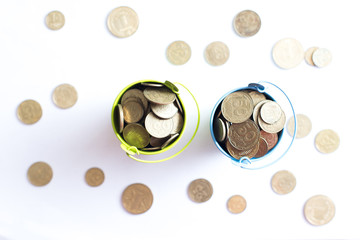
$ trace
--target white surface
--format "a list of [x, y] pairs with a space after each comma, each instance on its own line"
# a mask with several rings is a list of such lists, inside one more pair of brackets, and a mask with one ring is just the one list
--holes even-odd
[[[358, 94], [360, 41], [358, 26], [360, 18], [356, 1], [156, 1], [89, 1], [51, 0], [19, 1], [1, 1], [0, 6], [0, 107], [1, 111], [0, 138], [0, 235], [5, 239], [188, 239], [216, 237], [277, 239], [360, 238], [359, 217], [360, 213], [358, 135]], [[237, 168], [216, 148], [210, 136], [209, 119], [213, 107], [219, 98], [228, 91], [260, 80], [270, 81], [281, 87], [290, 97], [297, 113], [306, 114], [312, 120], [313, 128], [308, 137], [297, 140], [286, 157], [268, 168], [254, 171]], [[190, 147], [174, 159], [159, 164], [145, 164], [129, 159], [121, 149], [110, 124], [110, 111], [115, 97], [126, 85], [141, 79], [169, 80], [183, 83], [195, 94], [201, 108], [201, 123], [198, 133]], [[304, 61], [295, 69], [283, 70], [274, 65], [271, 58], [271, 48], [278, 40], [289, 36], [300, 41], [305, 49], [314, 46], [326, 48], [332, 52], [333, 60], [329, 66], [321, 69], [309, 66]], [[106, 28], [106, 19], [109, 12], [117, 6], [129, 6], [138, 13], [140, 23], [138, 31], [131, 37], [124, 39], [114, 38]], [[154, 196], [153, 207], [143, 215], [130, 215], [121, 207], [120, 196], [127, 185], [140, 181], [150, 187]], [[310, 225], [303, 216], [303, 206], [306, 200], [317, 193], [329, 196], [336, 205], [336, 215], [329, 224], [318, 227]], [[263, 21], [259, 33], [250, 38], [241, 38], [233, 31], [232, 20], [237, 13], [247, 8], [256, 11]], [[51, 102], [51, 94], [56, 85], [70, 82], [77, 90], [80, 98], [75, 106], [66, 110], [59, 109]], [[26, 179], [27, 168], [36, 161], [45, 161], [53, 167], [54, 178], [46, 187], [33, 187]], [[16, 117], [16, 108], [24, 99], [36, 99], [43, 107], [43, 116], [39, 122], [30, 126], [22, 124]], [[196, 178], [206, 178], [213, 184], [214, 194], [208, 202], [201, 204], [192, 203], [186, 195], [187, 185]], [[334, 129], [340, 135], [341, 143], [337, 152], [326, 155], [318, 153], [314, 146], [314, 137], [321, 129]], [[282, 168], [290, 171], [297, 177], [297, 185], [293, 192], [284, 196], [276, 195], [269, 185], [273, 174]], [[165, 54], [167, 46], [174, 40], [184, 40], [192, 47], [192, 57], [184, 66], [174, 66], [167, 61]], [[230, 48], [230, 58], [224, 66], [214, 67], [206, 63], [203, 55], [205, 47], [212, 41], [223, 41]], [[86, 185], [84, 178], [85, 171], [94, 165], [104, 170], [106, 178], [101, 187], [93, 188]], [[57, 32], [47, 29], [43, 20], [51, 10], [59, 10], [65, 15], [66, 25]], [[246, 210], [237, 216], [226, 210], [226, 200], [235, 193], [245, 197], [248, 204]]]

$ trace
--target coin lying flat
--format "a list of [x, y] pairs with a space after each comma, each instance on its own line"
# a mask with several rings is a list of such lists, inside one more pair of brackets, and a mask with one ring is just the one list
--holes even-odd
[[279, 171], [273, 175], [271, 182], [272, 188], [274, 191], [275, 192], [279, 194], [287, 194], [291, 192], [292, 192], [296, 185], [296, 179], [292, 173], [288, 171], [284, 170], [280, 171]]
[[48, 184], [51, 180], [53, 176], [53, 173], [51, 168], [47, 163], [43, 162], [36, 162], [29, 167], [27, 174], [28, 179], [32, 185], [37, 186], [43, 186]]
[[260, 115], [263, 121], [269, 124], [273, 124], [279, 120], [281, 116], [282, 112], [281, 107], [276, 102], [272, 101], [266, 103], [264, 103], [261, 108], [260, 111]]
[[122, 38], [128, 37], [132, 35], [136, 32], [138, 28], [139, 22], [138, 16], [134, 10], [128, 7], [122, 6], [124, 7], [119, 7], [112, 10], [108, 16], [107, 22], [107, 26], [109, 30], [113, 35], [117, 37]]
[[123, 131], [123, 135], [125, 140], [129, 145], [134, 146], [141, 149], [142, 148], [146, 147], [149, 144], [150, 140], [150, 136], [149, 134], [143, 126], [137, 123], [131, 123], [126, 126]]
[[206, 60], [210, 65], [217, 66], [223, 65], [228, 60], [230, 52], [229, 51], [229, 47], [228, 49], [227, 45], [222, 42], [216, 41], [218, 42], [213, 42], [209, 44], [206, 48], [205, 53], [205, 58]]
[[277, 144], [278, 140], [278, 134], [276, 133], [270, 133], [266, 132], [263, 130], [260, 131], [260, 136], [264, 138], [266, 141], [268, 145], [268, 152], [271, 149]]
[[312, 47], [308, 49], [305, 52], [305, 60], [307, 63], [308, 64], [312, 66], [316, 66], [315, 65], [312, 59], [312, 56], [314, 52], [315, 51], [319, 48], [317, 47]]
[[244, 197], [243, 197], [239, 195], [234, 195], [230, 197], [227, 202], [227, 207], [230, 212], [236, 214], [243, 212], [245, 210], [247, 203]]
[[42, 109], [39, 103], [33, 100], [26, 100], [21, 103], [20, 104], [17, 109], [17, 116], [20, 121], [26, 124], [33, 124], [39, 121], [42, 115]]
[[337, 133], [334, 131], [330, 129], [325, 129], [327, 130], [323, 130], [318, 133], [315, 138], [315, 145], [318, 151], [322, 153], [331, 153], [335, 151], [339, 146], [340, 142], [340, 139]]
[[259, 148], [257, 152], [254, 157], [257, 158], [259, 158], [265, 156], [267, 154], [268, 150], [269, 149], [268, 144], [264, 138], [262, 137], [260, 137], [259, 142]]
[[55, 88], [53, 92], [52, 97], [54, 104], [60, 108], [64, 109], [72, 107], [77, 101], [78, 97], [76, 89], [71, 85], [69, 84], [61, 84]]
[[189, 45], [186, 42], [182, 41], [173, 41], [168, 47], [166, 53], [168, 61], [175, 65], [182, 65], [186, 63], [190, 59], [191, 55], [191, 49]]
[[328, 65], [331, 62], [332, 58], [331, 52], [327, 49], [323, 48], [317, 48], [312, 55], [312, 59], [314, 63], [317, 67], [324, 67]]
[[151, 112], [146, 116], [145, 121], [145, 127], [147, 131], [151, 136], [159, 138], [163, 138], [168, 136], [170, 135], [172, 130], [173, 130], [173, 123], [172, 119], [163, 119], [159, 118], [152, 112]]
[[101, 185], [104, 181], [105, 176], [103, 171], [99, 168], [93, 167], [95, 168], [92, 168], [88, 169], [85, 175], [85, 179], [87, 184], [90, 186], [95, 187]]
[[184, 121], [181, 113], [178, 112], [171, 118], [173, 122], [173, 128], [171, 132], [171, 134], [173, 134], [180, 133], [180, 132], [183, 127]]
[[146, 99], [151, 102], [159, 104], [169, 104], [174, 102], [176, 98], [176, 94], [169, 89], [170, 88], [164, 87], [159, 88], [153, 87], [148, 87], [144, 89], [144, 92], [143, 92]]
[[65, 18], [63, 14], [61, 12], [57, 11], [52, 11], [46, 16], [45, 21], [46, 24], [49, 29], [54, 30], [58, 30], [62, 28], [64, 26], [65, 22]]
[[150, 188], [143, 184], [139, 183], [135, 183], [130, 185], [123, 191], [121, 199], [123, 207], [124, 207], [127, 212], [134, 214], [139, 214], [143, 213], [147, 211], [151, 208], [153, 201], [153, 195], [150, 189]]
[[156, 104], [152, 103], [150, 104], [152, 112], [159, 117], [162, 118], [166, 119], [171, 118], [178, 112], [178, 108], [176, 107], [174, 103], [166, 104]]
[[335, 214], [335, 206], [331, 199], [329, 197], [322, 195], [316, 195], [307, 200], [305, 204], [304, 209], [304, 214], [306, 219], [310, 224], [318, 226], [326, 224], [332, 220]]
[[144, 114], [144, 110], [142, 106], [139, 102], [131, 101], [127, 101], [123, 106], [124, 119], [126, 123], [135, 123], [141, 120]]
[[[297, 127], [296, 134], [296, 138], [302, 138], [308, 135], [310, 132], [312, 128], [312, 124], [311, 121], [306, 115], [302, 114], [296, 114]], [[294, 117], [292, 116], [288, 121], [287, 126], [287, 130], [290, 136], [293, 136], [294, 134], [294, 130], [295, 126]]]
[[274, 46], [272, 50], [272, 54], [274, 62], [280, 67], [284, 69], [288, 69], [293, 68], [300, 64], [301, 62], [304, 58], [304, 52], [302, 46], [297, 40], [290, 38], [286, 38], [277, 42]]
[[282, 112], [281, 116], [279, 120], [273, 124], [269, 124], [263, 121], [260, 115], [258, 118], [258, 121], [260, 128], [269, 133], [277, 133], [281, 131], [284, 127], [286, 120], [285, 112], [281, 111]]
[[254, 121], [258, 126], [259, 122], [258, 124], [258, 119], [260, 112], [262, 106], [266, 103], [272, 101], [270, 100], [264, 100], [262, 101], [257, 104], [256, 105], [253, 110], [252, 115]]
[[249, 94], [245, 92], [241, 91], [237, 91], [239, 92], [234, 92], [225, 97], [221, 105], [221, 112], [225, 119], [233, 123], [240, 123], [245, 121], [251, 117], [253, 110], [253, 102]]
[[136, 101], [141, 103], [143, 107], [143, 109], [147, 109], [148, 107], [148, 102], [144, 95], [143, 91], [142, 91], [138, 89], [134, 88], [126, 91], [123, 95], [121, 99], [121, 104], [123, 105], [128, 101]]
[[204, 179], [196, 179], [191, 182], [188, 187], [188, 195], [191, 200], [198, 203], [202, 203], [208, 201], [211, 197], [213, 193], [213, 189], [211, 184], [208, 180]]
[[251, 148], [257, 144], [258, 144], [260, 136], [260, 131], [258, 127], [252, 120], [249, 119], [242, 123], [234, 123], [230, 126], [229, 133], [229, 140], [232, 146], [239, 150], [246, 150]]
[[261, 22], [260, 18], [256, 12], [249, 10], [245, 10], [239, 13], [238, 13], [234, 19], [233, 23], [236, 33], [243, 37], [249, 37], [254, 35], [259, 31], [261, 26]]

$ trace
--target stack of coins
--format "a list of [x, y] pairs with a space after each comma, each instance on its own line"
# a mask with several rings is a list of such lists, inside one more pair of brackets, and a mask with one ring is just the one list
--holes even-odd
[[239, 159], [243, 157], [254, 158], [259, 158], [264, 156], [275, 147], [278, 142], [279, 136], [281, 136], [286, 120], [285, 113], [277, 102], [273, 101], [271, 97], [267, 95], [254, 90], [247, 89], [234, 92], [226, 96], [217, 109], [213, 122], [213, 129], [216, 140], [222, 148], [234, 158]]
[[116, 127], [119, 133], [126, 143], [139, 149], [145, 151], [155, 151], [163, 149], [168, 146], [178, 138], [183, 127], [184, 115], [183, 109], [179, 100], [176, 94], [162, 83], [152, 82], [143, 82], [133, 86], [124, 93], [120, 99], [114, 114], [114, 122], [118, 124]]

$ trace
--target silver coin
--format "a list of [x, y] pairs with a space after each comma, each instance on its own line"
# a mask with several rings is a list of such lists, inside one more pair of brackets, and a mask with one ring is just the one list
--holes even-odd
[[277, 133], [281, 131], [284, 127], [286, 120], [286, 116], [283, 110], [281, 116], [279, 120], [273, 124], [269, 124], [263, 121], [261, 117], [262, 116], [258, 116], [258, 121], [260, 128], [269, 133]]
[[263, 121], [269, 124], [272, 124], [276, 122], [280, 119], [282, 112], [280, 105], [273, 101], [271, 101], [262, 105], [261, 109], [260, 110], [260, 115]]
[[314, 63], [317, 67], [324, 67], [328, 65], [331, 62], [332, 58], [331, 52], [327, 49], [323, 48], [318, 48], [320, 49], [315, 50], [313, 54], [312, 55], [312, 59]]
[[305, 204], [304, 209], [304, 214], [306, 219], [310, 224], [318, 226], [326, 224], [332, 220], [335, 215], [335, 206], [331, 199], [329, 197], [322, 195], [316, 195], [307, 200]]
[[141, 90], [137, 89], [133, 88], [135, 89], [130, 89], [125, 92], [121, 98], [121, 103], [123, 107], [124, 105], [124, 103], [130, 99], [128, 98], [134, 98], [138, 99], [137, 101], [142, 103], [142, 105], [145, 111], [148, 107], [148, 102], [143, 93]]
[[258, 117], [260, 114], [260, 110], [263, 104], [264, 104], [271, 101], [272, 100], [264, 100], [255, 105], [254, 109], [252, 114], [254, 122], [258, 125], [259, 125], [258, 121]]
[[107, 20], [107, 26], [109, 30], [113, 35], [117, 37], [122, 38], [128, 37], [132, 35], [136, 32], [138, 28], [139, 22], [138, 16], [134, 10], [128, 7], [119, 7], [114, 9], [110, 12], [110, 13]]
[[174, 103], [166, 104], [161, 104], [151, 103], [150, 106], [153, 113], [159, 117], [164, 119], [168, 119], [173, 117], [178, 111], [178, 109], [175, 105]]
[[222, 142], [226, 139], [227, 133], [226, 125], [225, 124], [223, 120], [219, 118], [216, 118], [214, 121], [213, 132], [214, 130], [215, 139], [219, 142], [221, 143]]
[[175, 101], [176, 97], [176, 94], [166, 87], [157, 88], [153, 87], [149, 87], [145, 88], [143, 93], [147, 100], [148, 100], [151, 102], [159, 104], [169, 104]]
[[180, 133], [180, 132], [183, 127], [184, 120], [183, 119], [182, 114], [181, 114], [178, 112], [171, 118], [173, 122], [173, 128], [171, 132], [171, 134], [173, 134]]
[[176, 134], [171, 135], [169, 139], [166, 141], [165, 142], [161, 147], [161, 149], [163, 149], [170, 145], [177, 137], [178, 139], [179, 133], [174, 133]]
[[280, 67], [284, 69], [288, 69], [293, 68], [300, 64], [301, 62], [304, 58], [304, 52], [302, 46], [297, 40], [290, 38], [286, 38], [277, 42], [274, 46], [272, 50], [272, 56], [275, 63]]
[[169, 136], [173, 128], [173, 123], [172, 119], [162, 119], [157, 117], [154, 113], [151, 112], [146, 116], [145, 121], [145, 127], [146, 129], [150, 135], [159, 138], [163, 138]]
[[209, 44], [206, 48], [205, 53], [205, 58], [206, 60], [210, 65], [217, 66], [223, 65], [228, 60], [230, 52], [229, 53], [229, 49], [225, 43], [217, 41], [218, 42], [213, 42]]
[[[302, 114], [296, 114], [297, 128], [296, 134], [296, 138], [302, 138], [308, 135], [310, 132], [312, 128], [312, 124], [311, 121], [306, 115]], [[295, 126], [294, 117], [292, 116], [288, 121], [287, 126], [287, 130], [290, 136], [293, 136]]]

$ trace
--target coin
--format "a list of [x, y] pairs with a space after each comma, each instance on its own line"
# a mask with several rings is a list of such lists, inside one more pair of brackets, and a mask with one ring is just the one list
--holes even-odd
[[211, 197], [213, 193], [213, 189], [211, 184], [208, 180], [204, 179], [196, 179], [191, 182], [188, 187], [188, 195], [191, 200], [198, 203], [202, 203], [208, 201]]
[[21, 103], [20, 104], [17, 109], [17, 116], [20, 121], [26, 124], [33, 124], [39, 121], [42, 116], [42, 109], [39, 103], [33, 100], [26, 100]]
[[223, 120], [219, 118], [216, 118], [214, 121], [213, 132], [214, 130], [214, 135], [216, 140], [221, 143], [222, 142], [225, 140], [227, 135], [226, 126]]
[[229, 133], [229, 140], [232, 146], [239, 150], [246, 150], [251, 148], [257, 144], [258, 144], [260, 136], [260, 131], [258, 127], [252, 120], [249, 119], [242, 123], [234, 123], [230, 126]]
[[323, 130], [318, 133], [315, 138], [315, 145], [318, 151], [322, 153], [331, 153], [335, 151], [339, 146], [340, 142], [340, 139], [337, 133], [334, 131], [330, 129], [325, 129], [327, 130]]
[[226, 144], [225, 145], [228, 152], [231, 156], [238, 160], [242, 158], [242, 157], [246, 157], [250, 159], [254, 157], [256, 157], [255, 156], [259, 149], [259, 142], [255, 144], [252, 148], [245, 150], [239, 150], [234, 147], [227, 138]]
[[277, 42], [274, 46], [272, 50], [272, 56], [274, 61], [280, 68], [287, 69], [293, 68], [300, 64], [301, 62], [304, 58], [304, 52], [302, 46], [297, 40], [290, 38], [286, 38]]
[[180, 133], [180, 132], [183, 127], [183, 122], [184, 124], [183, 119], [182, 114], [181, 114], [178, 112], [171, 118], [173, 122], [173, 128], [171, 132], [171, 134], [173, 134]]
[[253, 119], [256, 124], [259, 125], [258, 121], [259, 113], [260, 115], [260, 110], [263, 104], [267, 103], [265, 102], [269, 102], [272, 100], [264, 100], [262, 101], [255, 105], [255, 106], [252, 113]]
[[145, 127], [148, 133], [152, 136], [159, 138], [161, 138], [169, 136], [173, 128], [173, 123], [172, 119], [161, 119], [157, 117], [154, 113], [151, 112], [146, 116], [145, 121]]
[[280, 105], [273, 101], [271, 101], [263, 104], [260, 110], [260, 115], [263, 121], [269, 124], [273, 124], [279, 120], [282, 114], [282, 111]]
[[241, 91], [237, 91], [232, 93], [227, 96], [226, 96], [221, 105], [222, 116], [223, 115], [225, 119], [233, 123], [240, 123], [245, 121], [251, 117], [253, 110], [253, 103], [251, 98], [249, 94], [245, 92]]
[[152, 87], [163, 87], [163, 84], [151, 82], [141, 82], [142, 87], [143, 86]]
[[331, 52], [327, 49], [323, 48], [318, 48], [320, 49], [315, 50], [312, 56], [312, 59], [314, 63], [317, 67], [324, 67], [328, 65], [331, 62], [332, 58]]
[[315, 51], [319, 48], [317, 47], [312, 47], [308, 49], [305, 52], [305, 60], [307, 63], [308, 64], [312, 66], [316, 66], [315, 65], [312, 59], [312, 56], [314, 52]]
[[255, 91], [249, 91], [248, 93], [253, 101], [253, 106], [255, 106], [260, 102], [266, 100], [266, 99], [265, 95], [259, 92]]
[[264, 138], [266, 141], [268, 145], [268, 152], [271, 149], [277, 144], [278, 140], [278, 134], [276, 133], [270, 133], [266, 132], [263, 130], [260, 131], [260, 136]]
[[54, 104], [60, 108], [64, 109], [72, 107], [77, 101], [78, 97], [76, 89], [71, 85], [69, 84], [61, 84], [55, 88], [53, 92], [52, 97]]
[[286, 120], [285, 112], [281, 111], [282, 112], [281, 116], [279, 120], [273, 124], [269, 124], [263, 121], [261, 117], [262, 116], [258, 116], [258, 121], [260, 128], [269, 133], [277, 133], [283, 130]]
[[29, 168], [27, 174], [28, 179], [32, 185], [37, 186], [43, 186], [48, 184], [51, 180], [53, 176], [53, 173], [51, 168], [47, 163], [43, 162], [34, 162]]
[[205, 53], [205, 58], [207, 62], [211, 65], [216, 66], [222, 65], [228, 60], [229, 56], [229, 49], [226, 44], [225, 44], [222, 42], [216, 41], [218, 42], [213, 42], [209, 44], [206, 48]]
[[135, 183], [130, 185], [123, 191], [121, 199], [122, 200], [122, 204], [126, 211], [127, 211], [132, 214], [140, 214], [145, 212], [149, 210], [152, 205], [153, 201], [153, 195], [149, 187], [143, 184], [139, 183]]
[[182, 41], [173, 41], [168, 47], [166, 53], [168, 61], [175, 65], [182, 65], [186, 63], [190, 58], [191, 56], [191, 49], [190, 47], [186, 42]]
[[122, 133], [124, 128], [124, 116], [123, 109], [121, 104], [118, 104], [117, 107], [118, 107], [119, 121], [119, 133]]
[[318, 226], [326, 224], [332, 220], [335, 214], [335, 206], [331, 199], [329, 197], [322, 195], [316, 195], [308, 199], [304, 206], [304, 214], [306, 219], [310, 224]]
[[[302, 138], [308, 135], [310, 132], [312, 128], [312, 125], [311, 121], [306, 115], [302, 114], [296, 114], [297, 129], [296, 132], [296, 138]], [[294, 130], [295, 126], [294, 117], [292, 116], [288, 121], [287, 126], [287, 130], [290, 136], [293, 136], [294, 134]]]
[[260, 137], [259, 142], [259, 147], [257, 152], [254, 157], [257, 158], [258, 158], [262, 157], [266, 155], [268, 151], [268, 144], [264, 138]]
[[183, 114], [183, 113], [182, 104], [181, 106], [180, 102], [178, 98], [175, 98], [175, 102], [181, 114]]
[[[136, 101], [141, 102], [144, 109], [144, 110], [148, 108], [148, 102], [144, 95], [144, 94], [141, 90], [134, 88], [126, 91], [121, 98], [121, 103], [123, 106], [125, 102], [128, 101]], [[133, 100], [136, 99], [138, 100]]]
[[236, 15], [233, 22], [234, 30], [235, 28], [236, 33], [243, 37], [249, 37], [254, 35], [259, 31], [261, 26], [261, 22], [260, 18], [256, 12], [249, 10], [244, 10]]
[[117, 37], [122, 38], [128, 37], [132, 35], [136, 32], [138, 28], [139, 22], [138, 16], [134, 10], [128, 7], [123, 6], [113, 9], [108, 16], [107, 22], [107, 26], [109, 30], [113, 35]]
[[150, 139], [150, 145], [153, 147], [160, 147], [167, 141], [170, 136], [163, 138], [158, 138], [151, 136]]
[[143, 93], [146, 99], [150, 101], [151, 102], [159, 104], [169, 104], [174, 102], [176, 98], [176, 94], [169, 89], [170, 88], [164, 87], [159, 88], [153, 87], [149, 87], [145, 88]]
[[296, 185], [296, 179], [292, 173], [286, 170], [281, 170], [274, 174], [272, 178], [271, 183], [273, 191], [279, 194], [287, 194], [291, 192], [292, 192]]
[[166, 104], [160, 104], [152, 103], [150, 104], [152, 112], [159, 117], [164, 119], [168, 119], [173, 117], [178, 111], [178, 109], [175, 105], [174, 103]]
[[63, 14], [61, 12], [57, 11], [52, 11], [46, 16], [45, 21], [46, 24], [49, 29], [54, 30], [58, 30], [62, 28], [64, 26], [65, 22], [65, 18]]
[[135, 123], [141, 120], [144, 114], [144, 110], [140, 103], [132, 101], [128, 101], [123, 105], [123, 109], [124, 117], [125, 122], [130, 123]]
[[149, 134], [143, 126], [137, 123], [131, 123], [126, 126], [123, 131], [123, 136], [125, 140], [129, 145], [134, 146], [141, 149], [142, 148], [146, 147], [149, 143], [150, 142], [150, 138]]
[[170, 138], [167, 139], [161, 147], [161, 149], [163, 149], [170, 145], [174, 140], [178, 138], [179, 134], [180, 133], [176, 133], [172, 135], [171, 134]]
[[93, 167], [95, 168], [92, 168], [88, 169], [85, 175], [85, 179], [87, 184], [90, 186], [95, 187], [100, 185], [103, 183], [105, 176], [104, 177], [104, 172], [99, 168]]
[[227, 202], [227, 207], [230, 212], [236, 214], [243, 212], [245, 210], [247, 203], [244, 197], [243, 197], [239, 195], [234, 195], [230, 197]]

